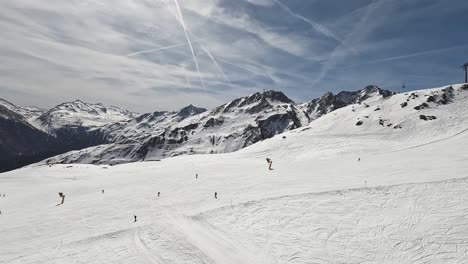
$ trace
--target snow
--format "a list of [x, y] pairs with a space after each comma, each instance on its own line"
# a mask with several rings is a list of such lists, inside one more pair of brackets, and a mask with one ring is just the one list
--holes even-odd
[[[2, 239], [0, 250], [0, 263], [465, 263], [468, 258], [468, 177], [468, 91], [460, 90], [460, 85], [455, 85], [453, 102], [446, 104], [429, 103], [430, 109], [413, 110], [431, 94], [440, 94], [443, 88], [418, 91], [419, 97], [408, 101], [408, 107], [399, 106], [411, 95], [400, 94], [363, 105], [351, 105], [320, 117], [308, 126], [284, 133], [235, 152], [226, 154], [181, 156], [158, 161], [130, 163], [115, 166], [82, 164], [43, 166], [36, 165], [0, 174], [0, 192], [7, 196], [0, 198], [0, 232]], [[379, 125], [379, 118], [395, 124], [401, 124], [401, 129]], [[54, 206], [59, 202], [58, 191], [66, 194], [64, 206]], [[438, 119], [428, 121], [419, 119], [420, 114], [433, 115]], [[267, 169], [266, 156], [273, 160], [273, 171]], [[358, 118], [363, 120], [363, 125], [355, 126]], [[133, 215], [138, 215], [138, 221], [133, 223]], [[214, 199], [214, 192], [218, 192], [218, 199]]]
[[[262, 93], [255, 93], [249, 96], [237, 99], [209, 111], [191, 106], [186, 107], [177, 112], [156, 112], [141, 115], [135, 118], [107, 125], [98, 129], [105, 135], [107, 144], [67, 153], [46, 160], [50, 163], [87, 163], [112, 164], [136, 161], [160, 159], [168, 157], [189, 154], [200, 154], [232, 152], [265, 138], [302, 125], [307, 125], [309, 121], [305, 113], [295, 108], [294, 103], [281, 92], [271, 91], [266, 91]], [[299, 120], [293, 123], [294, 118]]]
[[107, 107], [99, 103], [95, 104], [87, 103], [78, 100], [61, 104], [51, 109], [29, 122], [43, 131], [54, 134], [54, 130], [69, 126], [80, 126], [89, 128], [103, 126], [108, 124], [126, 120], [134, 117], [134, 113], [112, 106]]
[[21, 107], [17, 106], [5, 100], [0, 98], [0, 106], [2, 106], [15, 113], [21, 115], [25, 119], [29, 121], [30, 121], [36, 118], [45, 112], [44, 110], [36, 107], [29, 107], [31, 106]]

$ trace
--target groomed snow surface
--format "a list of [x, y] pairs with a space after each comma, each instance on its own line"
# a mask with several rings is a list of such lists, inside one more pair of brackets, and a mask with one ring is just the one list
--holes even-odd
[[[468, 92], [456, 85], [454, 102], [443, 105], [429, 105], [428, 109], [417, 111], [412, 108], [440, 89], [420, 91], [418, 101], [408, 101], [408, 109], [400, 106], [410, 95], [401, 94], [379, 101], [345, 107], [322, 117], [305, 127], [285, 133], [230, 154], [182, 156], [159, 161], [143, 162], [113, 166], [99, 166], [79, 164], [43, 166], [35, 165], [0, 175], [0, 200], [0, 263], [328, 263], [468, 263], [468, 121]], [[419, 119], [420, 114], [433, 115], [438, 119], [426, 121]], [[58, 191], [66, 194], [65, 203], [59, 206]], [[273, 170], [269, 171], [265, 160], [269, 156], [273, 161]], [[380, 118], [391, 122], [393, 126], [379, 125]], [[363, 120], [362, 126], [355, 126], [357, 120]], [[397, 123], [403, 128], [392, 128]]]

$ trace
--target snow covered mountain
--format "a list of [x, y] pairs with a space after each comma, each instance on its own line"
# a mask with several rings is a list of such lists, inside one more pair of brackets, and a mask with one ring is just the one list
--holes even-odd
[[[465, 263], [468, 258], [468, 224], [468, 177], [468, 85], [452, 85], [444, 87], [398, 94], [347, 106], [322, 116], [306, 126], [280, 134], [232, 153], [216, 155], [188, 155], [165, 159], [159, 162], [139, 162], [115, 166], [82, 164], [33, 165], [0, 175], [1, 192], [7, 195], [0, 199], [2, 238], [0, 263], [260, 263]], [[53, 206], [59, 201], [58, 192], [66, 193], [65, 205]], [[273, 170], [268, 170], [265, 157], [273, 159]]]
[[260, 93], [256, 93], [249, 96], [236, 99], [209, 111], [191, 106], [182, 109], [176, 112], [156, 112], [149, 114], [145, 114], [133, 119], [105, 126], [98, 131], [104, 135], [108, 144], [101, 145], [64, 154], [47, 160], [48, 163], [109, 163], [113, 164], [147, 159], [158, 159], [186, 154], [199, 154], [232, 152], [288, 130], [294, 129], [308, 124], [309, 120], [306, 114], [297, 108], [294, 102], [282, 93], [275, 91], [267, 91]]
[[66, 128], [77, 128], [75, 127], [88, 128], [97, 127], [116, 122], [132, 118], [136, 115], [126, 110], [125, 110], [112, 106], [107, 107], [99, 103], [97, 104], [86, 103], [79, 100], [76, 101], [64, 103], [54, 107], [33, 120], [32, 123], [50, 134], [54, 134], [59, 130]]
[[123, 120], [133, 118], [136, 114], [114, 107], [106, 107], [101, 104], [89, 104], [78, 100], [73, 102], [61, 104], [47, 111], [42, 110], [34, 107], [20, 107], [0, 98], [0, 107], [2, 107], [2, 122], [0, 122], [0, 129], [2, 132], [0, 139], [1, 144], [0, 153], [2, 157], [2, 164], [0, 164], [0, 170], [13, 169], [19, 166], [28, 164], [62, 153], [72, 150], [80, 149], [104, 143], [102, 135], [91, 129], [93, 128]]
[[[58, 151], [58, 145], [54, 138], [30, 125], [25, 118], [26, 117], [17, 113], [2, 105], [6, 102], [4, 100], [0, 106], [0, 172], [39, 161], [43, 159], [63, 152]], [[14, 110], [18, 110], [18, 108], [14, 107], [10, 104], [9, 107]]]
[[89, 104], [79, 100], [59, 105], [30, 120], [31, 124], [60, 140], [66, 148], [73, 151], [45, 161], [51, 163], [108, 163], [113, 164], [169, 157], [187, 154], [200, 154], [232, 152], [283, 132], [305, 126], [320, 116], [350, 104], [383, 99], [389, 97], [392, 93], [374, 86], [368, 86], [356, 92], [341, 92], [336, 95], [330, 93], [304, 104], [296, 104], [280, 91], [266, 91], [239, 98], [209, 111], [190, 105], [178, 111], [171, 112], [159, 111], [138, 116], [128, 111], [113, 107], [106, 107], [101, 104]]
[[86, 103], [79, 100], [74, 101], [61, 104], [47, 111], [35, 119], [30, 121], [32, 124], [49, 134], [59, 139], [67, 145], [69, 150], [75, 150], [106, 143], [99, 130], [93, 129], [116, 122], [123, 121], [133, 118], [135, 114], [125, 110], [112, 106], [107, 107], [99, 103], [97, 104]]
[[309, 115], [309, 117], [313, 120], [323, 115], [331, 112], [342, 107], [352, 104], [360, 103], [371, 98], [375, 100], [382, 99], [386, 98], [392, 95], [393, 93], [387, 90], [380, 89], [380, 88], [374, 85], [369, 85], [362, 89], [357, 91], [352, 92], [346, 91], [342, 91], [335, 95], [330, 92], [326, 93], [321, 97], [300, 105], [298, 107]]
[[5, 100], [0, 98], [0, 106], [2, 106], [17, 114], [21, 115], [24, 119], [28, 120], [32, 120], [38, 117], [43, 114], [45, 110], [35, 107], [25, 107], [17, 106]]

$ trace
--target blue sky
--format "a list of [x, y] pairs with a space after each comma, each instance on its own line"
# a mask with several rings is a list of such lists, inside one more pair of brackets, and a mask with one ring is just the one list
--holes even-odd
[[35, 105], [47, 108], [63, 102], [77, 99], [119, 106], [134, 111], [174, 110], [189, 104], [211, 108], [235, 98], [266, 89], [280, 90], [296, 101], [306, 101], [319, 96], [327, 91], [356, 90], [370, 84], [397, 91], [402, 91], [401, 84], [405, 82], [408, 90], [435, 87], [463, 81], [463, 72], [459, 67], [468, 60], [468, 1], [461, 0], [189, 0], [8, 0], [0, 3], [0, 30], [2, 34], [0, 45], [0, 97], [21, 105]]

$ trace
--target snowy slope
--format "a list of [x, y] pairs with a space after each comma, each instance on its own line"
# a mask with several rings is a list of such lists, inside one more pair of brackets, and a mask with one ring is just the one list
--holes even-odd
[[0, 98], [0, 105], [19, 115], [23, 116], [24, 119], [28, 120], [32, 120], [36, 118], [45, 112], [45, 110], [35, 107], [25, 107], [17, 106], [5, 100]]
[[29, 123], [55, 137], [64, 144], [63, 150], [72, 150], [72, 152], [51, 159], [45, 162], [54, 163], [99, 163], [114, 164], [153, 159], [158, 159], [187, 154], [209, 154], [232, 152], [283, 132], [307, 125], [311, 120], [342, 107], [373, 98], [377, 99], [389, 97], [392, 93], [374, 86], [368, 86], [363, 89], [353, 92], [344, 91], [334, 95], [330, 93], [304, 104], [296, 104], [281, 92], [267, 91], [236, 99], [210, 111], [190, 105], [178, 111], [173, 112], [159, 111], [138, 116], [127, 111], [114, 107], [106, 107], [101, 104], [92, 104], [76, 101], [59, 105], [37, 117], [29, 119]]
[[[156, 162], [141, 162], [115, 166], [73, 165], [32, 166], [0, 175], [0, 193], [6, 193], [6, 198], [0, 198], [2, 246], [0, 252], [0, 263], [465, 263], [468, 258], [468, 223], [468, 180], [466, 173], [468, 169], [468, 91], [455, 84], [451, 93], [445, 87], [397, 95], [370, 103], [349, 106], [323, 116], [306, 127], [287, 132], [235, 152], [226, 154], [181, 156]], [[65, 205], [56, 207], [59, 191], [66, 193]], [[272, 157], [274, 170], [268, 171], [265, 157]], [[433, 120], [421, 120], [419, 115], [436, 116]], [[378, 124], [384, 117], [392, 126]], [[425, 101], [429, 108], [416, 110]], [[133, 214], [138, 215], [138, 222], [133, 222]], [[363, 125], [355, 126], [358, 120], [363, 120]], [[213, 198], [214, 191], [218, 193], [218, 199]]]

